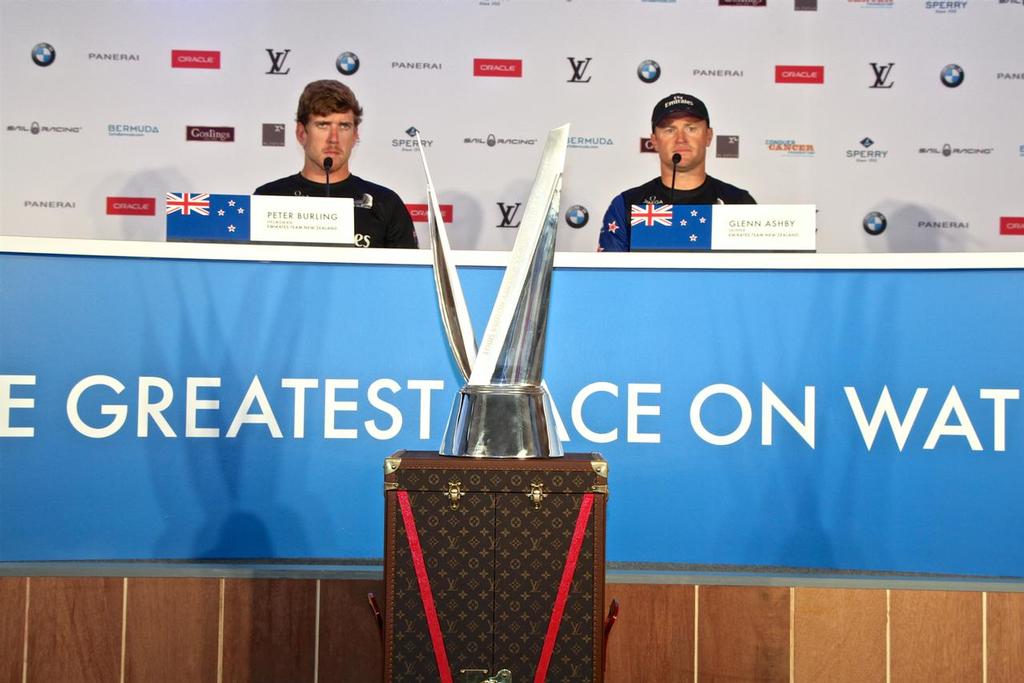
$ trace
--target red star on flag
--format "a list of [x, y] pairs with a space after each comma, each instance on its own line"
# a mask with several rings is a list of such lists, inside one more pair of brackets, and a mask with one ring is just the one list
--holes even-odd
[[620, 228], [614, 220], [610, 222], [609, 223], [607, 227], [607, 228], [609, 232], [614, 233]]

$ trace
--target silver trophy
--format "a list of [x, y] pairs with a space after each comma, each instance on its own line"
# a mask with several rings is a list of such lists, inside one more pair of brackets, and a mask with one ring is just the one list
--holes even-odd
[[[439, 452], [443, 455], [506, 458], [558, 457], [563, 455], [550, 396], [541, 377], [562, 176], [566, 154], [569, 125], [550, 130], [505, 274], [478, 350], [458, 275], [451, 258], [451, 249], [422, 144], [418, 145], [427, 181], [429, 226], [436, 288], [441, 315], [453, 355], [466, 382], [455, 399]], [[412, 128], [408, 132], [419, 141], [418, 131]]]

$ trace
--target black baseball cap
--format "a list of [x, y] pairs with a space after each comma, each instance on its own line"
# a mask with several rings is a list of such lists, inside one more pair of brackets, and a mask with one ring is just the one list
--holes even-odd
[[691, 95], [679, 93], [675, 93], [659, 101], [653, 110], [651, 119], [652, 129], [656, 127], [665, 119], [670, 116], [690, 115], [705, 120], [710, 127], [710, 118], [705, 104], [699, 99]]

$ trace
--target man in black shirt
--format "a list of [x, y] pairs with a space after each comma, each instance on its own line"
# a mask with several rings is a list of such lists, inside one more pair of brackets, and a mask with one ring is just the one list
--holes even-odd
[[699, 205], [722, 204], [756, 204], [752, 196], [746, 191], [707, 175], [705, 169], [707, 149], [714, 138], [706, 105], [696, 97], [677, 93], [662, 99], [653, 109], [651, 143], [658, 154], [660, 165], [660, 176], [642, 185], [622, 192], [613, 199], [604, 217], [599, 238], [599, 251], [630, 251], [631, 206], [650, 204], [678, 204]]
[[[350, 157], [359, 138], [358, 128], [363, 112], [352, 90], [336, 80], [319, 80], [308, 84], [300, 97], [296, 118], [296, 136], [305, 153], [303, 168], [299, 173], [264, 184], [255, 190], [255, 195], [345, 197], [354, 199], [354, 229], [355, 245], [361, 247], [391, 247], [416, 248], [418, 244], [411, 218], [403, 202], [394, 191], [352, 175], [349, 167]], [[326, 170], [326, 158], [332, 159]]]

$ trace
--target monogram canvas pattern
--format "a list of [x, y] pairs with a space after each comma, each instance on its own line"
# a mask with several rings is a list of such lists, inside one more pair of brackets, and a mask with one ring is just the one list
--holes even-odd
[[[536, 461], [482, 461], [423, 456], [403, 459], [400, 468], [386, 477], [409, 494], [453, 679], [460, 682], [459, 669], [512, 670], [514, 680], [533, 680], [583, 497], [593, 485], [606, 483], [590, 468], [590, 453], [560, 461], [561, 469], [531, 467]], [[549, 683], [601, 682], [600, 659], [602, 624], [605, 495], [597, 495], [584, 537], [547, 676]], [[387, 680], [399, 683], [438, 680], [438, 673], [408, 541], [394, 491], [387, 492], [389, 543], [385, 556], [385, 576], [388, 584], [386, 666]], [[451, 482], [458, 482], [463, 492], [454, 511], [446, 492]], [[528, 494], [532, 484], [541, 484], [546, 494], [537, 508]]]

